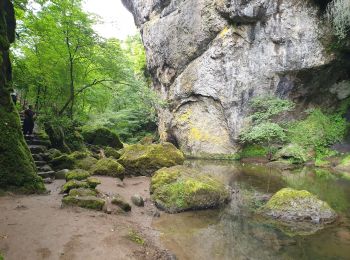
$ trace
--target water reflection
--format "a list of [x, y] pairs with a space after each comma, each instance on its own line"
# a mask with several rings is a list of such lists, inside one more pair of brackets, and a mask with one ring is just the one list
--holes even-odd
[[[187, 165], [211, 174], [238, 191], [235, 195], [235, 199], [225, 209], [181, 213], [172, 215], [163, 214], [161, 218], [154, 222], [154, 226], [160, 230], [162, 239], [166, 246], [176, 254], [179, 259], [279, 259], [350, 259], [350, 223], [349, 219], [350, 191], [350, 181], [338, 179], [328, 172], [310, 168], [303, 169], [291, 172], [282, 172], [261, 166], [251, 165], [244, 165], [237, 163], [210, 161], [187, 161]], [[247, 194], [254, 196], [260, 196], [266, 194], [271, 194], [286, 186], [298, 189], [305, 189], [317, 195], [322, 199], [326, 201], [342, 215], [341, 221], [337, 224], [320, 231], [313, 235], [291, 237], [253, 213], [252, 206], [246, 202]]]

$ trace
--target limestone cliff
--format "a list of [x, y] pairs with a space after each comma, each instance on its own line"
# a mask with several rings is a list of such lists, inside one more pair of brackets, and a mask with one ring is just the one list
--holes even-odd
[[133, 13], [136, 23], [140, 30], [146, 50], [148, 66], [153, 78], [154, 87], [169, 104], [167, 108], [160, 110], [160, 134], [162, 139], [176, 143], [188, 154], [196, 155], [211, 154], [232, 154], [237, 148], [237, 137], [244, 124], [244, 120], [249, 108], [249, 101], [254, 97], [264, 95], [275, 95], [285, 98], [290, 98], [299, 103], [307, 105], [317, 102], [331, 105], [337, 101], [337, 87], [331, 86], [349, 78], [349, 70], [326, 49], [331, 40], [329, 28], [322, 16], [322, 10], [329, 1], [323, 0], [151, 0], [144, 1], [131, 0], [123, 0], [124, 5]]
[[15, 24], [14, 9], [11, 0], [0, 0], [0, 189], [19, 189], [24, 192], [35, 192], [45, 190], [42, 180], [36, 173], [36, 169], [29, 150], [23, 137], [18, 113], [10, 98], [11, 84], [11, 65], [9, 57], [9, 48], [15, 37]]

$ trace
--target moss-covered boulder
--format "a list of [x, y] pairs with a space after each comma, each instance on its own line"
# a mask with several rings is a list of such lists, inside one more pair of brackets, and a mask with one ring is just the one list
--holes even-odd
[[87, 182], [74, 180], [71, 180], [67, 182], [61, 187], [61, 193], [68, 193], [70, 190], [80, 188], [90, 188], [89, 184]]
[[127, 202], [126, 201], [124, 198], [119, 195], [116, 195], [112, 198], [111, 203], [118, 206], [123, 210], [127, 212], [131, 210], [131, 205]]
[[90, 188], [95, 189], [100, 183], [101, 185], [101, 181], [96, 178], [90, 177], [86, 179], [86, 181], [88, 184]]
[[90, 129], [90, 128], [83, 129], [82, 134], [84, 138], [84, 139], [88, 144], [104, 146], [108, 146], [114, 148], [119, 149], [123, 148], [123, 144], [120, 140], [118, 135], [112, 131], [106, 128], [102, 127], [98, 128], [94, 128]]
[[104, 150], [105, 156], [107, 157], [111, 157], [115, 159], [119, 159], [121, 156], [121, 154], [115, 149], [111, 147], [106, 147]]
[[125, 170], [123, 166], [115, 160], [110, 158], [102, 158], [104, 159], [100, 159], [92, 169], [92, 174], [95, 175], [100, 175], [116, 177], [120, 178], [122, 181], [124, 178], [124, 172]]
[[53, 159], [50, 163], [55, 170], [68, 169], [73, 169], [75, 165], [75, 159], [72, 157], [66, 154], [64, 154], [60, 156]]
[[70, 206], [76, 206], [90, 209], [99, 210], [99, 211], [103, 209], [105, 202], [103, 199], [93, 196], [81, 196], [83, 197], [77, 196], [67, 196], [62, 199], [62, 201], [63, 205]]
[[83, 188], [78, 188], [76, 189], [71, 189], [69, 192], [69, 196], [77, 196], [81, 197], [86, 196], [96, 196], [97, 194], [96, 190]]
[[98, 160], [95, 158], [91, 156], [89, 156], [84, 158], [76, 160], [75, 163], [75, 168], [82, 169], [88, 171], [90, 171], [97, 162]]
[[183, 164], [185, 158], [184, 157], [183, 153], [170, 143], [162, 143], [163, 144], [140, 145], [142, 144], [129, 145], [123, 149], [124, 152], [119, 161], [125, 168], [127, 174], [134, 175], [152, 175], [155, 171], [164, 167], [169, 167]]
[[80, 169], [76, 169], [68, 172], [65, 176], [66, 181], [75, 180], [84, 180], [90, 177], [90, 173], [87, 171]]
[[266, 216], [285, 222], [308, 222], [317, 224], [330, 223], [336, 219], [337, 215], [333, 209], [325, 202], [319, 199], [314, 195], [307, 191], [303, 190], [296, 190], [289, 188], [284, 188], [271, 197], [271, 198], [265, 205], [260, 208], [259, 212]]
[[74, 151], [73, 153], [69, 154], [70, 157], [76, 160], [83, 159], [88, 157], [91, 156], [91, 153], [86, 151]]
[[58, 157], [62, 155], [62, 152], [57, 149], [53, 148], [49, 149], [45, 154], [45, 155], [48, 160], [51, 160]]
[[229, 193], [225, 185], [216, 179], [209, 175], [184, 166], [176, 166], [169, 168], [164, 168], [157, 171], [152, 178], [151, 185], [152, 199], [158, 207], [170, 213], [174, 213], [188, 210], [212, 208], [222, 205], [229, 200]]
[[52, 147], [57, 149], [63, 152], [68, 153], [70, 152], [70, 148], [68, 146], [65, 141], [65, 135], [62, 127], [54, 125], [48, 122], [46, 122], [44, 123], [45, 131], [49, 137], [51, 144]]
[[280, 160], [278, 159], [287, 160], [295, 164], [299, 164], [304, 163], [311, 158], [310, 157], [307, 152], [304, 148], [297, 144], [289, 144], [278, 151], [274, 157], [275, 160]]

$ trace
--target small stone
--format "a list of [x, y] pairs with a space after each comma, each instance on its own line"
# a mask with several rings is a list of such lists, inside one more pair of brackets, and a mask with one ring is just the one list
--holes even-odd
[[132, 196], [131, 199], [132, 203], [137, 206], [139, 207], [143, 207], [144, 205], [144, 200], [140, 195], [136, 194]]
[[46, 184], [50, 184], [53, 183], [53, 179], [49, 178], [45, 178], [44, 180], [43, 178], [43, 182]]
[[125, 201], [125, 199], [119, 195], [117, 195], [112, 199], [111, 203], [118, 206], [126, 212], [130, 211], [131, 209], [131, 205]]

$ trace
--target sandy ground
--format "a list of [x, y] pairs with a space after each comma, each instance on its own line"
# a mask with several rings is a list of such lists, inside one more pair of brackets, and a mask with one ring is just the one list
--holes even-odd
[[[145, 177], [140, 177], [125, 179], [123, 186], [118, 180], [107, 177], [98, 177], [103, 183], [97, 187], [100, 191], [111, 195], [117, 193], [121, 195], [130, 202], [131, 195], [139, 194], [145, 198], [145, 207], [132, 206], [132, 211], [128, 213], [110, 214], [77, 208], [61, 208], [61, 201], [62, 195], [59, 194], [59, 188], [65, 181], [57, 180], [52, 184], [47, 185], [47, 189], [51, 190], [50, 195], [43, 195], [23, 196], [11, 195], [0, 197], [0, 249], [6, 260], [31, 259], [35, 260], [46, 259], [72, 260], [79, 259], [171, 259], [171, 254], [162, 248], [159, 242], [159, 234], [151, 226], [154, 213], [156, 209], [149, 199], [149, 179]], [[135, 231], [145, 240], [145, 244], [141, 245], [132, 241], [129, 235], [131, 231]]]

